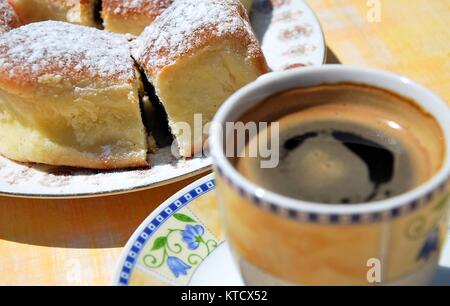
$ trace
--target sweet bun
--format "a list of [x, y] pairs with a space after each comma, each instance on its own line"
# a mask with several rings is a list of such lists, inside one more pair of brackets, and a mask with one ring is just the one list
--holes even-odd
[[103, 23], [105, 30], [118, 33], [129, 33], [134, 35], [138, 35], [158, 16], [166, 9], [169, 7], [174, 0], [102, 0], [102, 13]]
[[[170, 127], [178, 143], [180, 156], [188, 157], [199, 151], [206, 136], [194, 135], [194, 114], [202, 114], [203, 123], [209, 122], [223, 102], [238, 89], [253, 81], [269, 70], [256, 37], [250, 25], [247, 13], [238, 0], [177, 0], [160, 15], [133, 43], [132, 54], [154, 87], [155, 91], [167, 114]], [[181, 123], [186, 123], [193, 128], [191, 135], [179, 129]]]
[[0, 154], [17, 161], [101, 169], [106, 169], [141, 166], [147, 166], [147, 138], [141, 115], [139, 104], [139, 77], [130, 54], [126, 37], [92, 28], [55, 21], [48, 21], [29, 24], [0, 35]]
[[19, 26], [20, 24], [19, 18], [18, 16], [11, 5], [9, 4], [7, 0], [0, 0], [0, 34], [8, 31]]
[[95, 17], [97, 12], [100, 1], [98, 0], [10, 0], [21, 20], [25, 24], [33, 22], [50, 20], [71, 22], [71, 23], [95, 27], [99, 25]]
[[[105, 30], [118, 33], [130, 33], [128, 34], [138, 35], [142, 33], [146, 26], [150, 25], [154, 20], [176, 0], [102, 0], [102, 11], [101, 15], [103, 20], [103, 25]], [[252, 0], [241, 0], [241, 1], [245, 8], [249, 11], [252, 4]]]

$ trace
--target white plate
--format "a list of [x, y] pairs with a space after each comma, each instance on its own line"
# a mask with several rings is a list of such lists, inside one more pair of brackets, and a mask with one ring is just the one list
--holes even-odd
[[[69, 168], [17, 163], [0, 156], [0, 195], [23, 197], [56, 198], [88, 197], [129, 192], [150, 188], [181, 180], [199, 173], [209, 170], [211, 163], [209, 158], [197, 158], [189, 160], [178, 160], [173, 157], [168, 147], [149, 157], [152, 167], [148, 169], [112, 171], [92, 171]], [[280, 70], [288, 67], [300, 65], [322, 65], [325, 59], [325, 44], [323, 34], [319, 23], [313, 12], [303, 0], [285, 0], [281, 1], [255, 0], [253, 9], [252, 22], [256, 32], [262, 43], [262, 48], [270, 67], [274, 70]], [[277, 3], [273, 8], [272, 2]]]
[[326, 47], [323, 32], [320, 24], [316, 16], [310, 7], [302, 0], [255, 0], [253, 5], [251, 17], [253, 27], [257, 36], [260, 41], [263, 52], [271, 69], [275, 71], [282, 70], [300, 65], [311, 66], [317, 66], [323, 64], [326, 58]]
[[[182, 189], [156, 209], [138, 228], [127, 243], [118, 262], [113, 280], [113, 285], [127, 286], [132, 285], [176, 285], [209, 286], [240, 286], [244, 284], [240, 274], [233, 260], [224, 236], [220, 221], [220, 215], [215, 196], [215, 188], [214, 175], [210, 174]], [[443, 251], [439, 267], [433, 285], [450, 285], [450, 230], [448, 240]], [[207, 247], [203, 244], [195, 244], [193, 249], [189, 247], [189, 242], [200, 236], [210, 247]], [[186, 226], [191, 226], [188, 232], [193, 229], [197, 237], [186, 236]], [[167, 237], [165, 246], [156, 241], [162, 241], [163, 237]], [[172, 263], [168, 264], [170, 256]], [[183, 235], [188, 238], [183, 240]], [[152, 259], [157, 260], [152, 264]]]

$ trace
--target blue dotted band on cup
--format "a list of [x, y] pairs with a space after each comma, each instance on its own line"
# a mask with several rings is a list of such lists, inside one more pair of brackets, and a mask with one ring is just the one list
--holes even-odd
[[210, 180], [184, 194], [179, 198], [171, 203], [148, 223], [146, 227], [142, 231], [129, 250], [119, 276], [118, 285], [127, 286], [129, 282], [132, 272], [140, 253], [147, 242], [162, 224], [163, 224], [175, 213], [200, 196], [214, 189], [215, 187], [215, 180]]
[[341, 225], [358, 224], [366, 224], [383, 221], [391, 220], [405, 215], [411, 213], [432, 203], [435, 198], [444, 192], [449, 182], [449, 177], [437, 188], [424, 196], [409, 203], [392, 209], [388, 211], [362, 214], [321, 214], [289, 209], [285, 209], [273, 203], [266, 202], [259, 197], [244, 190], [241, 186], [237, 186], [224, 172], [221, 168], [217, 167], [216, 172], [229, 186], [243, 197], [250, 201], [254, 205], [275, 214], [297, 221], [321, 224]]

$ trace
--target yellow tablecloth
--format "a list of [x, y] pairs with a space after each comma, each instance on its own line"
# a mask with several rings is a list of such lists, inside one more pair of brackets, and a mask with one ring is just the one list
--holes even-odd
[[[133, 231], [153, 209], [178, 190], [196, 178], [151, 190], [119, 196], [76, 200], [35, 200], [0, 197], [0, 285], [13, 284], [44, 284], [101, 285], [110, 284], [114, 267], [122, 248]], [[308, 0], [309, 4], [314, 8], [323, 26], [329, 50], [329, 63], [335, 62], [379, 68], [403, 74], [426, 85], [450, 102], [450, 0]], [[381, 3], [380, 20], [370, 5]]]

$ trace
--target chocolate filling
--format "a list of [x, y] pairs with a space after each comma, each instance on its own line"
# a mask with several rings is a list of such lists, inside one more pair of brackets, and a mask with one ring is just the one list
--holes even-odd
[[[143, 95], [140, 99], [140, 104], [143, 123], [148, 133], [152, 135], [154, 138], [158, 147], [161, 148], [166, 147], [171, 145], [173, 141], [173, 136], [170, 130], [167, 114], [159, 98], [156, 93], [154, 86], [149, 81], [142, 69], [140, 72], [144, 89]], [[145, 96], [147, 96], [151, 105], [146, 105]]]
[[102, 7], [102, 0], [96, 0], [94, 4], [94, 20], [97, 25], [102, 29], [103, 29], [103, 20], [101, 15]]

